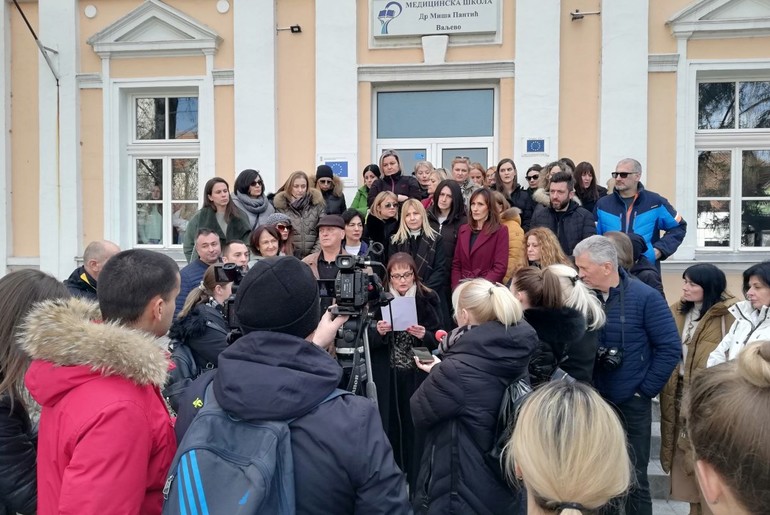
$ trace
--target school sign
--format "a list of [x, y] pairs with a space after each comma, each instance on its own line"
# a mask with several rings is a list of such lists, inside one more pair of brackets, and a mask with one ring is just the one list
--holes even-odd
[[500, 0], [373, 0], [371, 12], [372, 16], [372, 33], [374, 37], [383, 38], [398, 36], [417, 36], [441, 34], [454, 34], [495, 33], [499, 28]]

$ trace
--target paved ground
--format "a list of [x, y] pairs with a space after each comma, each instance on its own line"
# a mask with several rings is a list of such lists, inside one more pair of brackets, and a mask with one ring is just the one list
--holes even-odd
[[689, 515], [689, 504], [680, 502], [663, 500], [657, 499], [653, 499], [653, 515]]

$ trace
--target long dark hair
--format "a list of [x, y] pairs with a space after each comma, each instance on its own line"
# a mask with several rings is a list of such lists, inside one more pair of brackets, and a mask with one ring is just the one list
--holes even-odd
[[436, 187], [433, 196], [433, 201], [431, 205], [427, 210], [431, 215], [437, 219], [441, 214], [438, 205], [439, 196], [444, 187], [448, 187], [452, 195], [452, 204], [447, 218], [447, 222], [452, 222], [459, 221], [465, 214], [465, 206], [461, 188], [457, 182], [453, 180], [442, 180]]
[[216, 184], [221, 183], [227, 185], [229, 197], [228, 203], [225, 209], [224, 219], [228, 224], [232, 218], [238, 216], [238, 209], [233, 202], [228, 182], [224, 179], [219, 177], [215, 177], [208, 180], [204, 188], [204, 195], [202, 208], [207, 208], [212, 210], [215, 212], [217, 211], [216, 207], [210, 199], [209, 201], [209, 195], [211, 195]]
[[763, 261], [750, 267], [743, 272], [743, 292], [745, 296], [749, 289], [749, 282], [752, 276], [758, 277], [766, 286], [770, 287], [770, 261]]
[[[574, 168], [573, 175], [575, 182], [575, 190], [576, 194], [580, 199], [593, 200], [598, 200], [600, 196], [600, 193], [598, 189], [596, 174], [594, 168], [591, 163], [583, 161], [581, 162]], [[586, 188], [583, 187], [582, 178], [583, 172], [590, 172], [592, 177], [590, 185]]]
[[505, 163], [509, 163], [512, 165], [514, 172], [513, 186], [513, 190], [515, 190], [518, 184], [517, 177], [517, 170], [516, 166], [514, 162], [511, 158], [504, 158], [500, 160], [496, 168], [495, 175], [495, 180], [494, 189], [507, 195], [505, 188], [500, 178], [500, 169]]
[[33, 305], [44, 300], [69, 298], [70, 294], [67, 288], [53, 276], [38, 270], [30, 269], [22, 269], [8, 274], [0, 279], [0, 397], [9, 395], [11, 403], [22, 400], [23, 380], [30, 360], [21, 350], [16, 342], [17, 330]]
[[245, 169], [237, 177], [234, 184], [234, 191], [249, 196], [249, 189], [255, 180], [261, 185], [262, 193], [263, 197], [265, 194], [265, 189], [264, 182], [259, 171], [252, 169]]
[[[496, 207], [495, 201], [492, 197], [492, 191], [488, 188], [484, 187], [476, 190], [472, 193], [469, 202], [469, 206], [473, 204], [474, 199], [480, 196], [483, 197], [488, 209], [488, 215], [487, 220], [483, 223], [482, 230], [487, 234], [495, 233], [500, 227], [500, 217]], [[468, 223], [472, 230], [475, 230], [474, 223], [472, 216], [469, 212], [468, 217]]]
[[[689, 266], [682, 274], [682, 278], [689, 280], [699, 286], [703, 289], [703, 301], [701, 311], [699, 317], [695, 320], [700, 320], [705, 313], [715, 304], [726, 299], [725, 291], [727, 284], [726, 277], [723, 271], [708, 262]], [[689, 301], [681, 300], [678, 309], [681, 314], [688, 314], [694, 307], [694, 303]]]

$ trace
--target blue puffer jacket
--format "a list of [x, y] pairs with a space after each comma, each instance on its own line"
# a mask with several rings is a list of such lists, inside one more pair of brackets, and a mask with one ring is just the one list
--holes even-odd
[[614, 371], [607, 371], [598, 362], [594, 369], [594, 384], [603, 397], [616, 404], [626, 402], [636, 393], [652, 398], [657, 395], [667, 382], [681, 358], [681, 342], [675, 321], [664, 299], [656, 290], [627, 274], [624, 270], [619, 269], [621, 281], [618, 287], [611, 288], [605, 307], [608, 322], [600, 331], [598, 346], [623, 348], [622, 365]]
[[[601, 235], [610, 231], [621, 231], [627, 233], [634, 233], [643, 237], [648, 246], [644, 254], [652, 264], [656, 262], [654, 251], [656, 247], [661, 253], [661, 260], [665, 259], [675, 252], [685, 237], [687, 224], [665, 198], [656, 193], [644, 189], [642, 183], [638, 183], [638, 192], [628, 214], [626, 206], [618, 192], [600, 198], [596, 204], [594, 214], [597, 221], [597, 234]], [[664, 237], [660, 237], [660, 230], [665, 231]]]

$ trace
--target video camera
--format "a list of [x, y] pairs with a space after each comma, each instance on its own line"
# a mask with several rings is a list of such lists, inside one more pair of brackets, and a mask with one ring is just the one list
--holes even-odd
[[215, 279], [216, 283], [233, 282], [232, 287], [231, 294], [224, 302], [222, 306], [222, 313], [230, 328], [230, 332], [227, 337], [227, 343], [230, 344], [239, 338], [242, 334], [236, 316], [234, 309], [234, 304], [238, 288], [245, 275], [241, 267], [233, 263], [217, 263], [215, 266]]

